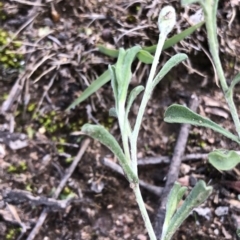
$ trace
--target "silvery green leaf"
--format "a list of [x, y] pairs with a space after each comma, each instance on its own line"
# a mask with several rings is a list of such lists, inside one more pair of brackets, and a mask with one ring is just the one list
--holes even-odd
[[208, 159], [211, 164], [217, 169], [221, 171], [227, 171], [232, 169], [237, 166], [236, 165], [240, 163], [240, 156], [236, 151], [230, 150], [220, 149], [216, 149], [208, 154]]
[[124, 82], [124, 78], [123, 74], [121, 74], [122, 69], [124, 62], [124, 60], [126, 53], [125, 49], [121, 48], [120, 47], [119, 52], [117, 62], [115, 65], [116, 75], [116, 77], [118, 84], [122, 84]]
[[236, 84], [238, 84], [240, 81], [240, 73], [238, 73], [233, 79], [231, 83], [231, 87], [234, 88]]
[[138, 86], [131, 90], [131, 91], [128, 98], [126, 110], [126, 119], [128, 116], [128, 114], [133, 103], [136, 98], [144, 89], [145, 88], [141, 85], [139, 86]]
[[189, 4], [196, 3], [201, 3], [199, 4], [203, 3], [203, 0], [181, 0], [181, 5], [184, 6], [191, 5]]
[[142, 49], [142, 51], [141, 49], [137, 55], [137, 58], [142, 62], [146, 64], [151, 64], [153, 62], [154, 56], [150, 55], [152, 54], [147, 51]]
[[172, 68], [181, 62], [188, 58], [186, 54], [178, 53], [180, 54], [177, 54], [171, 57], [164, 65], [160, 71], [154, 79], [153, 82], [153, 88], [155, 88], [155, 87], [163, 78]]
[[233, 79], [227, 93], [227, 95], [232, 95], [233, 93], [234, 88], [240, 81], [240, 73], [238, 73]]
[[108, 56], [115, 58], [117, 58], [119, 53], [118, 50], [114, 49], [108, 48], [106, 46], [99, 44], [97, 44], [97, 47], [100, 52]]
[[182, 205], [177, 211], [172, 218], [168, 227], [166, 233], [161, 239], [161, 240], [165, 240], [170, 239], [173, 235], [178, 229], [183, 222], [188, 216], [192, 211], [194, 208], [200, 205], [209, 197], [212, 192], [212, 187], [210, 186], [206, 186], [205, 182], [201, 180], [195, 185], [195, 186], [190, 193]]
[[89, 124], [85, 124], [81, 129], [83, 133], [97, 140], [111, 150], [113, 154], [115, 154], [118, 159], [129, 182], [132, 182], [137, 183], [138, 179], [136, 175], [135, 175], [130, 167], [129, 163], [128, 163], [122, 150], [115, 138], [102, 126], [98, 125]]
[[131, 65], [137, 54], [141, 49], [141, 47], [139, 46], [135, 46], [125, 51], [124, 49], [120, 48], [119, 53], [118, 59], [116, 65], [115, 71], [116, 75], [116, 79], [118, 83], [118, 100], [121, 101], [125, 101], [129, 84], [131, 80], [132, 74], [131, 69]]
[[167, 109], [164, 115], [164, 121], [168, 122], [169, 123], [181, 123], [190, 124], [203, 127], [209, 128], [219, 133], [238, 143], [240, 143], [238, 137], [233, 134], [214, 122], [207, 118], [203, 117], [200, 115], [194, 112], [188, 108], [184, 106], [176, 104], [174, 104], [167, 108]]
[[108, 67], [109, 73], [110, 71], [111, 81], [111, 85], [113, 90], [115, 101], [115, 108], [117, 114], [118, 112], [118, 83], [116, 77], [115, 70], [115, 66], [113, 66], [109, 65]]
[[180, 187], [182, 186], [178, 183], [176, 181], [170, 192], [168, 196], [166, 208], [166, 213], [163, 227], [163, 231], [162, 235], [163, 237], [166, 233], [170, 222], [173, 215], [177, 209], [177, 207], [179, 203], [187, 189], [186, 187]]

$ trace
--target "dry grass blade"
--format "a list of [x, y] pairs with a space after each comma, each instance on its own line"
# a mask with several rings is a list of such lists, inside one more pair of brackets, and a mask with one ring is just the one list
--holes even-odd
[[50, 68], [43, 72], [38, 78], [33, 81], [33, 83], [34, 83], [38, 82], [41, 78], [53, 70], [57, 68], [57, 66], [54, 66]]
[[13, 0], [11, 1], [26, 5], [32, 6], [36, 6], [43, 7], [47, 5], [36, 2], [33, 2], [22, 0]]
[[32, 75], [43, 63], [49, 59], [50, 59], [56, 54], [51, 54], [51, 55], [44, 57], [39, 63], [35, 65], [33, 69], [27, 77], [29, 79]]

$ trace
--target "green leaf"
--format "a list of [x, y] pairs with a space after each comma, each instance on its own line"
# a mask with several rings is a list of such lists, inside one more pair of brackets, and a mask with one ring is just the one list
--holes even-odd
[[184, 106], [176, 104], [172, 104], [166, 111], [164, 115], [164, 121], [168, 122], [169, 123], [181, 123], [190, 124], [203, 127], [209, 128], [221, 134], [238, 143], [240, 143], [238, 137], [233, 134], [214, 122], [207, 118], [203, 117], [200, 115], [192, 111], [188, 108]]
[[145, 88], [141, 85], [139, 86], [138, 86], [133, 89], [132, 90], [129, 95], [126, 109], [126, 116], [124, 117], [128, 118], [128, 114], [133, 103], [136, 98], [144, 89]]
[[231, 86], [229, 87], [233, 88], [236, 87], [234, 86], [240, 82], [240, 73], [238, 73], [233, 79], [231, 83]]
[[137, 55], [138, 59], [138, 60], [146, 64], [151, 64], [153, 62], [154, 56], [152, 56], [149, 52], [142, 49], [142, 51], [141, 49]]
[[217, 169], [220, 171], [227, 171], [233, 169], [239, 162], [240, 164], [240, 156], [236, 151], [230, 150], [221, 149], [217, 149], [208, 154], [208, 159], [211, 164]]
[[137, 54], [141, 49], [141, 47], [140, 46], [136, 46], [131, 48], [126, 51], [125, 50], [121, 48], [119, 52], [118, 61], [117, 61], [115, 70], [116, 78], [118, 85], [118, 98], [119, 102], [125, 103], [127, 95], [128, 87], [132, 77], [131, 66], [133, 61]]
[[108, 67], [111, 75], [111, 85], [113, 90], [115, 101], [115, 109], [117, 116], [118, 114], [118, 83], [116, 77], [116, 73], [115, 66], [108, 65], [110, 66]]
[[172, 218], [169, 225], [165, 235], [160, 239], [165, 240], [170, 239], [173, 235], [178, 229], [182, 223], [189, 215], [192, 211], [192, 210], [200, 205], [209, 197], [212, 192], [212, 187], [210, 186], [206, 186], [205, 181], [199, 180], [188, 196], [181, 207], [180, 207]]
[[170, 222], [173, 215], [177, 209], [179, 203], [187, 189], [186, 187], [181, 187], [181, 185], [177, 182], [176, 181], [168, 196], [168, 198], [166, 208], [166, 212], [165, 219], [163, 227], [163, 235], [167, 232], [167, 228], [168, 228]]
[[85, 100], [91, 95], [94, 93], [111, 79], [110, 72], [111, 71], [107, 70], [101, 75], [93, 82], [91, 84], [86, 90], [84, 90], [82, 94], [65, 110], [71, 110], [69, 109], [73, 108]]
[[230, 95], [233, 93], [234, 88], [240, 81], [240, 73], [238, 73], [233, 79], [229, 88], [227, 94]]
[[115, 49], [111, 49], [106, 47], [103, 45], [97, 45], [99, 51], [107, 56], [111, 57], [116, 58], [118, 57], [119, 51]]
[[170, 58], [164, 65], [153, 81], [153, 88], [157, 85], [170, 70], [175, 66], [181, 62], [188, 58], [186, 54], [178, 53], [180, 54], [177, 54]]
[[191, 5], [189, 4], [196, 3], [200, 3], [200, 4], [205, 2], [202, 0], [181, 0], [181, 5], [184, 6]]
[[[163, 48], [163, 50], [165, 50], [173, 46], [177, 43], [179, 42], [190, 35], [200, 27], [204, 24], [204, 21], [203, 21], [199, 23], [186, 29], [180, 33], [173, 36], [165, 41]], [[156, 49], [156, 45], [152, 45], [154, 46], [147, 47], [143, 47], [143, 50], [145, 50], [151, 53], [155, 53]]]
[[87, 135], [97, 140], [110, 149], [116, 156], [119, 160], [120, 164], [121, 165], [126, 176], [130, 183], [131, 182], [138, 183], [138, 179], [136, 175], [133, 172], [129, 165], [121, 148], [116, 140], [104, 127], [99, 125], [85, 124], [82, 128], [82, 132]]

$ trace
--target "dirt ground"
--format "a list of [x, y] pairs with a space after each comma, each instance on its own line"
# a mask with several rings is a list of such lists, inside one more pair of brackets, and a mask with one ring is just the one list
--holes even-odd
[[[47, 1], [38, 0], [32, 1], [0, 1], [0, 45], [3, 30], [7, 32], [13, 41], [4, 48], [11, 50], [17, 57], [19, 65], [6, 65], [2, 60], [6, 51], [0, 52], [0, 179], [0, 239], [53, 240], [129, 239], [144, 240], [148, 238], [135, 198], [126, 179], [107, 164], [117, 162], [110, 152], [98, 142], [80, 135], [81, 126], [86, 122], [101, 123], [120, 141], [120, 136], [117, 121], [108, 116], [108, 111], [113, 105], [113, 94], [109, 83], [103, 86], [98, 92], [70, 111], [64, 111], [83, 91], [91, 83], [107, 69], [108, 64], [114, 64], [116, 59], [105, 56], [98, 51], [97, 45], [102, 44], [116, 49], [121, 47], [128, 48], [137, 44], [143, 47], [156, 44], [159, 32], [156, 23], [160, 9], [167, 4], [174, 6], [177, 13], [177, 23], [170, 37], [197, 23], [199, 19], [199, 5], [193, 5], [189, 8], [181, 8], [179, 1], [150, 1], [146, 0], [130, 1], [117, 0], [85, 1], [76, 0], [68, 1], [59, 0]], [[155, 190], [164, 187], [169, 167], [169, 161], [173, 153], [180, 127], [176, 124], [168, 124], [163, 121], [163, 113], [171, 103], [189, 104], [193, 92], [200, 100], [197, 112], [212, 119], [231, 131], [235, 131], [224, 97], [214, 78], [214, 70], [208, 56], [208, 49], [205, 25], [179, 43], [163, 52], [160, 61], [160, 67], [171, 56], [178, 52], [186, 53], [190, 58], [173, 69], [157, 87], [147, 107], [138, 142], [139, 176], [148, 186], [141, 189], [152, 222], [156, 221], [156, 214], [162, 196], [148, 188], [154, 186]], [[185, 159], [181, 164], [178, 181], [190, 190], [198, 180], [202, 179], [215, 189], [207, 201], [193, 212], [175, 235], [173, 239], [238, 239], [237, 231], [240, 227], [240, 204], [239, 200], [240, 184], [240, 171], [239, 167], [227, 172], [218, 172], [207, 161], [207, 153], [215, 148], [240, 149], [236, 144], [210, 130], [195, 127], [191, 127], [185, 151]], [[240, 9], [238, 0], [221, 0], [219, 4], [218, 17], [218, 33], [221, 58], [227, 79], [230, 79], [240, 71]], [[133, 67], [134, 77], [130, 87], [145, 83], [151, 66], [135, 61]], [[131, 113], [131, 122], [135, 120], [141, 98], [139, 97]], [[234, 100], [240, 112], [240, 88], [236, 87]], [[68, 179], [66, 177], [73, 162], [79, 156], [79, 161]], [[166, 161], [159, 163], [163, 156]]]

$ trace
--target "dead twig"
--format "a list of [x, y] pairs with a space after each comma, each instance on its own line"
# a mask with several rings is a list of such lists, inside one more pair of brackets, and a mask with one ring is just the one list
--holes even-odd
[[13, 0], [11, 1], [26, 5], [33, 6], [38, 6], [43, 7], [47, 5], [43, 4], [36, 2], [36, 3], [28, 1], [20, 0]]
[[[53, 198], [57, 199], [68, 180], [77, 166], [82, 157], [90, 143], [90, 139], [85, 139], [77, 155], [69, 168], [70, 169], [67, 169], [65, 174], [57, 188], [53, 195]], [[27, 239], [28, 240], [33, 240], [38, 233], [48, 214], [48, 212], [47, 208], [44, 208], [35, 226], [32, 230]]]
[[[175, 182], [178, 178], [180, 165], [181, 165], [181, 159], [184, 153], [187, 142], [188, 137], [190, 128], [190, 124], [182, 124], [178, 137], [174, 150], [173, 156], [171, 162], [167, 176], [167, 179], [165, 187], [163, 189], [161, 197], [161, 203], [157, 213], [154, 226], [155, 226], [155, 232], [158, 240], [159, 239], [161, 238], [162, 230], [163, 225], [166, 211], [166, 207], [167, 199], [169, 193]], [[191, 110], [196, 111], [197, 107], [199, 103], [198, 99], [196, 95], [192, 95], [191, 100], [189, 106]]]
[[3, 113], [3, 114], [9, 111], [10, 111], [11, 108], [14, 102], [17, 100], [21, 93], [23, 88], [23, 86], [25, 79], [24, 77], [20, 76], [15, 83], [10, 91], [8, 98], [4, 101], [1, 107], [1, 113]]
[[30, 192], [22, 190], [18, 190], [14, 189], [16, 190], [5, 190], [3, 199], [4, 199], [5, 202], [10, 203], [19, 204], [23, 202], [30, 202], [31, 204], [32, 205], [37, 206], [42, 205], [48, 207], [48, 210], [56, 211], [58, 210], [65, 209], [69, 206], [73, 199], [73, 198], [68, 199], [64, 200], [59, 200], [52, 198], [48, 198], [44, 196], [32, 196], [34, 195]]
[[[140, 159], [138, 159], [138, 166], [151, 165], [160, 164], [164, 163], [165, 164], [169, 164], [171, 161], [171, 157], [167, 156], [154, 156], [152, 157], [148, 157]], [[191, 154], [187, 154], [183, 156], [182, 155], [181, 161], [184, 162], [192, 160], [196, 161], [199, 160], [203, 159], [207, 159], [208, 155], [208, 153], [193, 153]], [[240, 154], [240, 151], [239, 152]]]
[[41, 106], [43, 101], [46, 96], [48, 92], [52, 86], [54, 82], [57, 75], [57, 73], [55, 73], [52, 77], [49, 83], [45, 89], [43, 94], [39, 102], [38, 103], [36, 110], [35, 110], [33, 115], [35, 115], [37, 113]]
[[[151, 184], [145, 182], [141, 180], [139, 180], [139, 182], [140, 186], [144, 188], [150, 192], [156, 195], [157, 196], [161, 196], [162, 190], [162, 188], [160, 187], [155, 186]], [[124, 175], [124, 173], [121, 167], [117, 164], [110, 160], [106, 158], [103, 158], [101, 162], [102, 162], [103, 165], [110, 168], [114, 171], [122, 175]]]

